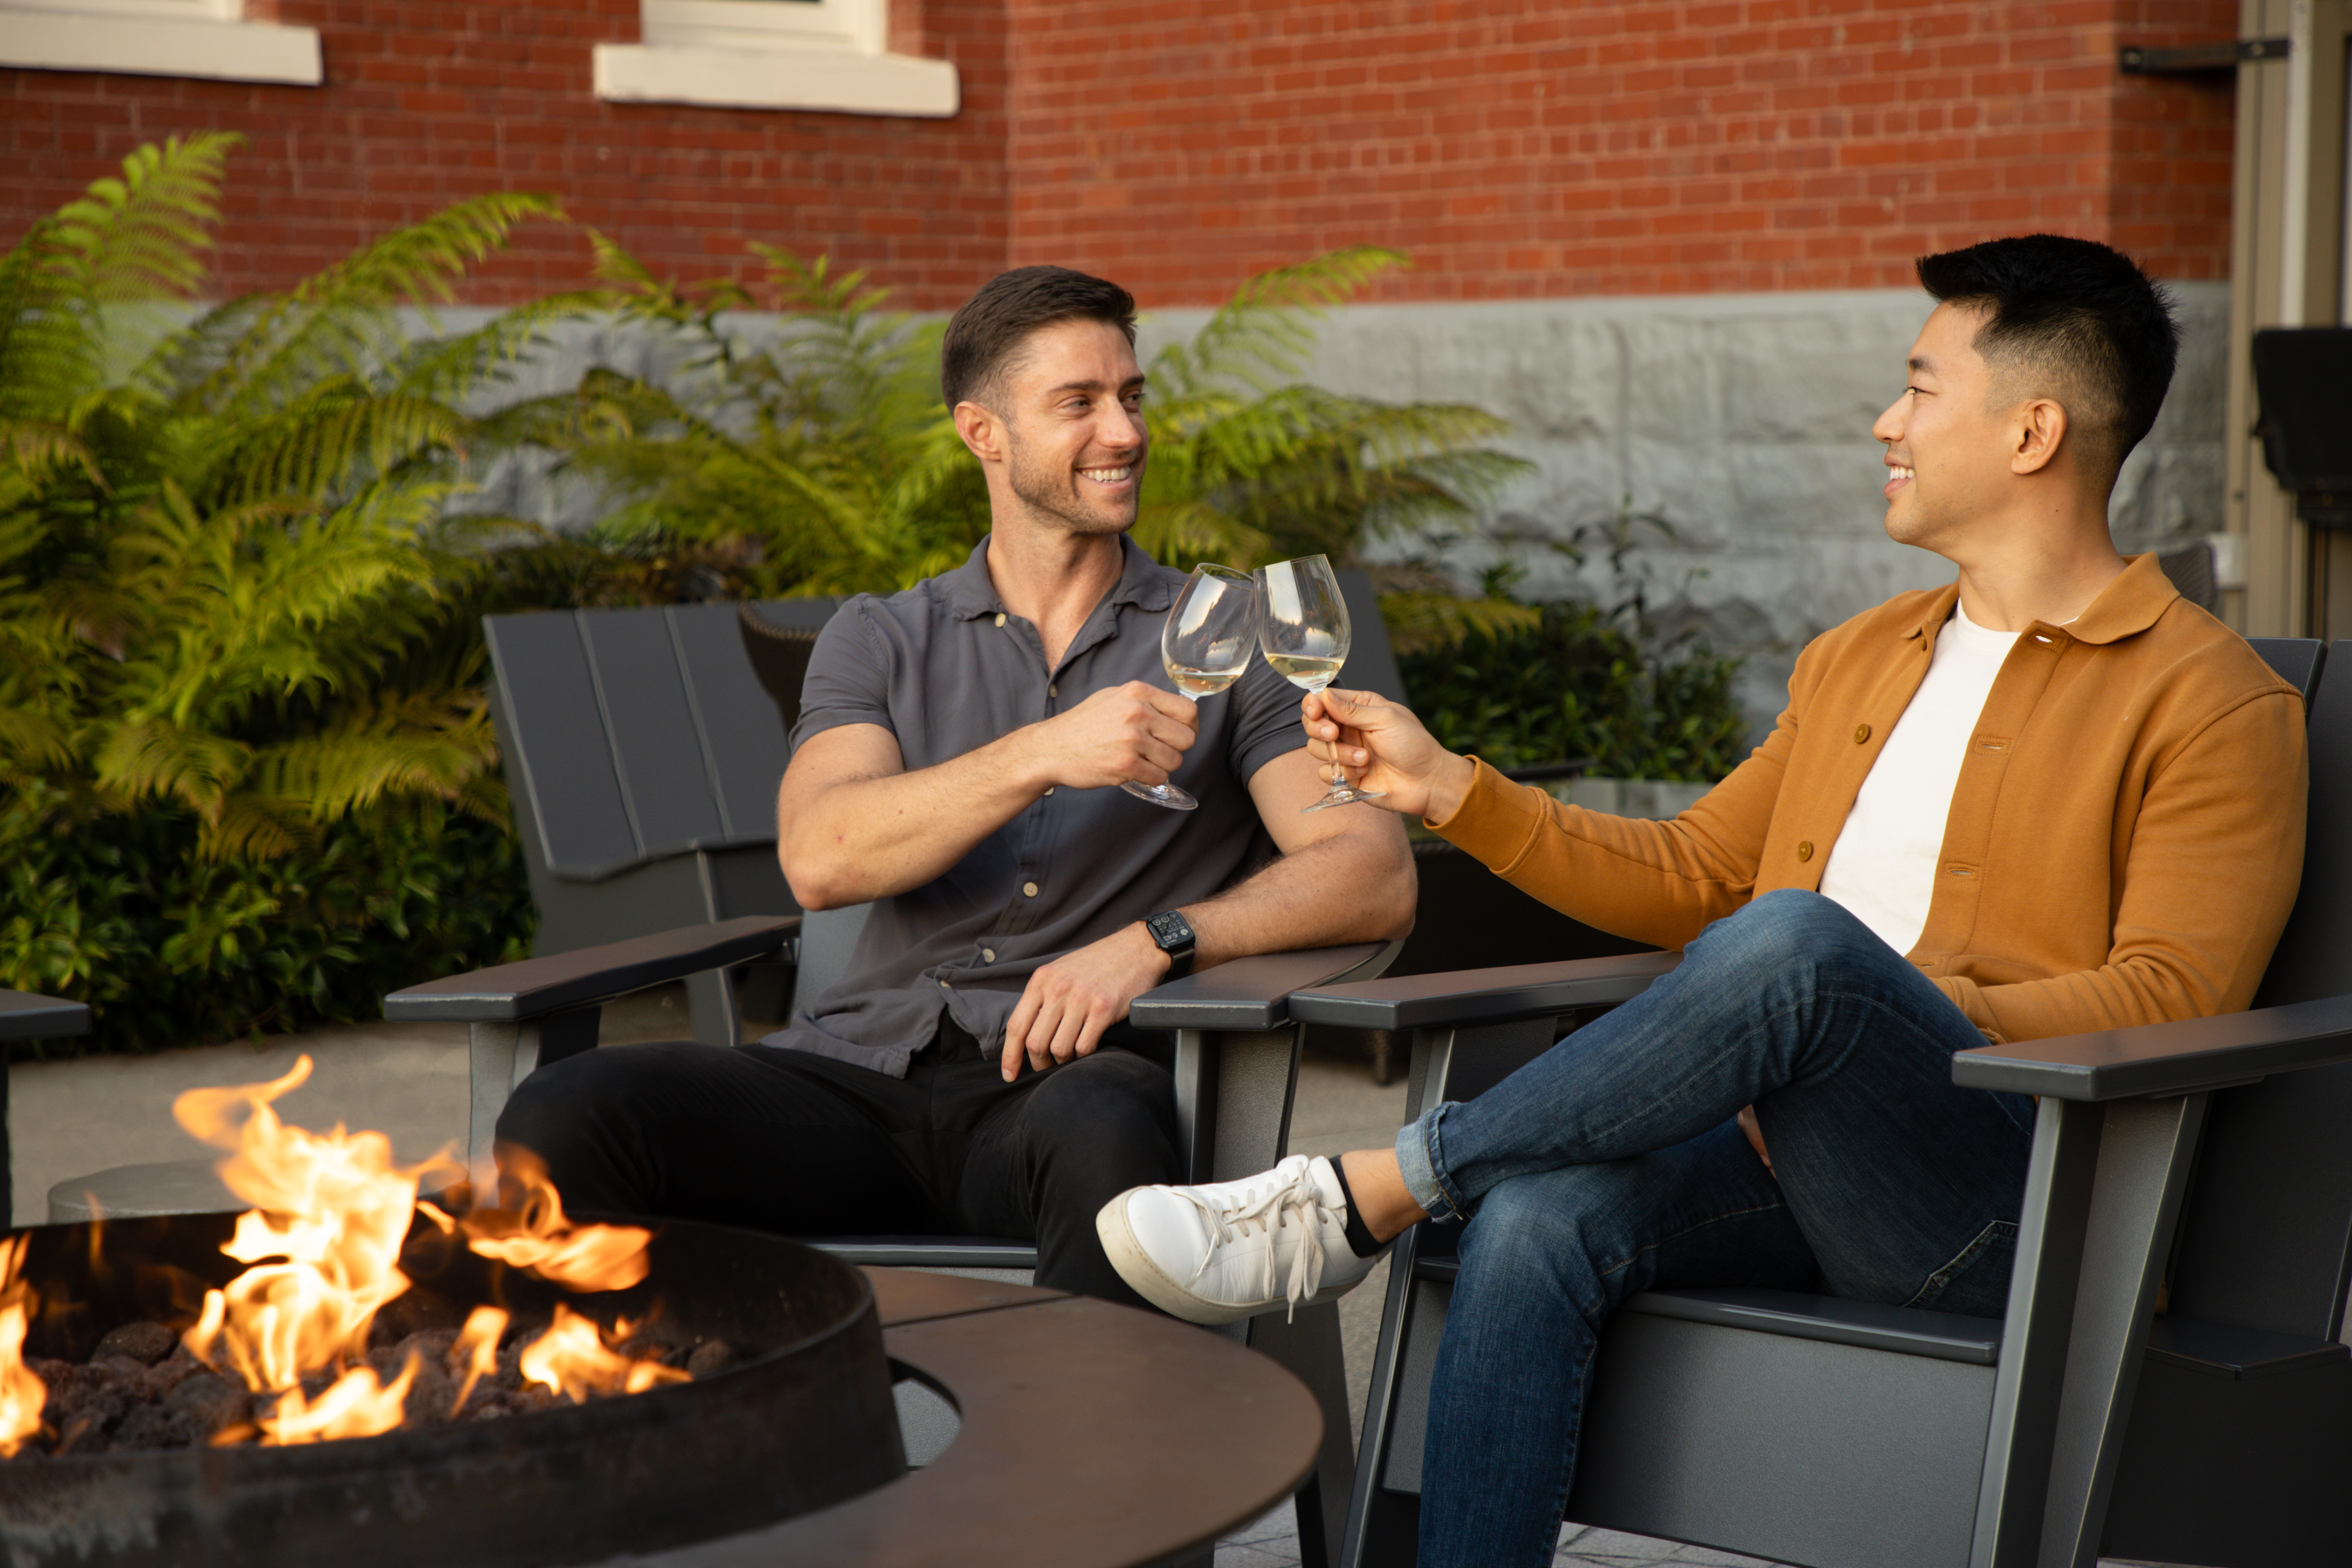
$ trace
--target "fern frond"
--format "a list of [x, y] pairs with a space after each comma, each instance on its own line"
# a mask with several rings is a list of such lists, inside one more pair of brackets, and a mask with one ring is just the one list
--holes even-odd
[[112, 724], [93, 755], [97, 781], [103, 788], [130, 803], [158, 796], [185, 805], [207, 823], [217, 822], [230, 789], [243, 778], [251, 760], [251, 749], [230, 738], [155, 717]]
[[37, 485], [58, 468], [78, 466], [94, 486], [104, 488], [105, 480], [93, 456], [69, 428], [42, 421], [0, 417], [0, 449], [5, 449], [6, 463], [29, 483]]
[[174, 135], [162, 146], [143, 145], [123, 158], [123, 178], [95, 181], [84, 196], [58, 211], [58, 237], [79, 264], [76, 291], [97, 304], [186, 297], [200, 286], [207, 271], [203, 253], [210, 247], [226, 158], [245, 139], [235, 132], [204, 132], [184, 141]]
[[398, 353], [398, 332], [389, 312], [402, 302], [426, 305], [453, 300], [455, 281], [500, 247], [515, 226], [532, 217], [562, 221], [562, 210], [551, 195], [501, 191], [467, 198], [410, 226], [384, 235], [348, 258], [304, 280], [291, 293], [268, 305], [211, 376], [202, 395], [207, 405], [244, 410], [278, 405], [316, 378], [340, 374], [359, 374]]
[[1542, 622], [1541, 609], [1505, 598], [1470, 598], [1428, 591], [1384, 592], [1380, 597], [1381, 613], [1397, 654], [1403, 656], [1456, 645], [1473, 636], [1494, 639], [1536, 629]]
[[303, 803], [313, 820], [330, 820], [394, 795], [426, 795], [460, 802], [467, 785], [495, 761], [496, 748], [484, 700], [477, 695], [429, 692], [414, 695], [384, 693], [353, 701], [317, 732], [276, 744], [257, 755], [252, 776], [257, 788]]
[[1140, 549], [1163, 564], [1184, 569], [1202, 560], [1213, 560], [1247, 570], [1274, 557], [1273, 542], [1268, 535], [1201, 500], [1143, 503], [1130, 535]]
[[1248, 280], [1215, 312], [1188, 346], [1156, 356], [1150, 377], [1156, 385], [1164, 378], [1179, 395], [1215, 384], [1233, 384], [1265, 392], [1279, 380], [1301, 373], [1317, 337], [1313, 322], [1330, 308], [1351, 299], [1381, 273], [1411, 265], [1405, 254], [1370, 245], [1339, 249], [1291, 266], [1271, 269]]
[[308, 389], [297, 401], [255, 426], [245, 440], [224, 455], [224, 498], [237, 502], [273, 497], [321, 500], [348, 488], [362, 469], [383, 476], [405, 460], [435, 448], [457, 448], [465, 425], [461, 417], [438, 401], [405, 395], [373, 395], [356, 378], [339, 377]]
[[184, 297], [202, 282], [224, 160], [240, 138], [222, 132], [141, 148], [124, 159], [122, 178], [101, 178], [56, 214], [34, 223], [0, 261], [0, 413], [62, 421], [63, 409], [98, 388], [104, 374], [110, 330], [106, 309], [130, 301]]
[[215, 814], [206, 818], [198, 836], [197, 853], [208, 861], [220, 862], [236, 859], [266, 860], [280, 858], [308, 846], [312, 838], [303, 816], [304, 803], [241, 792], [225, 798]]
[[448, 404], [461, 403], [485, 385], [505, 378], [535, 349], [544, 344], [548, 327], [584, 320], [605, 302], [599, 291], [581, 290], [545, 296], [503, 311], [476, 331], [412, 344], [387, 369], [385, 389]]

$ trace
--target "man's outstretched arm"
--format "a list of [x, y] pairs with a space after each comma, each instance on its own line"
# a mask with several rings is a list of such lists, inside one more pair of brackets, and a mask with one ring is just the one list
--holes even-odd
[[[1213, 898], [1180, 908], [1196, 936], [1195, 969], [1252, 954], [1402, 937], [1412, 928], [1418, 882], [1401, 821], [1360, 805], [1304, 814], [1327, 787], [1305, 750], [1292, 750], [1265, 763], [1248, 781], [1254, 802], [1282, 855], [1248, 879]], [[1139, 921], [1111, 935], [1066, 954], [1034, 973], [1009, 1023], [1001, 1066], [1007, 1081], [1016, 1077], [1024, 1057], [1035, 1068], [1090, 1053], [1108, 1027], [1125, 1019], [1133, 999], [1163, 981], [1171, 964]]]
[[858, 904], [918, 888], [946, 873], [978, 844], [1055, 787], [1096, 788], [1132, 780], [1148, 784], [1164, 784], [1197, 735], [1196, 706], [1186, 698], [1134, 681], [1096, 693], [1055, 718], [1023, 727], [961, 756], [910, 773], [895, 734], [878, 724], [848, 723], [812, 736], [798, 748], [779, 788], [779, 859], [795, 899], [803, 909], [821, 910]]

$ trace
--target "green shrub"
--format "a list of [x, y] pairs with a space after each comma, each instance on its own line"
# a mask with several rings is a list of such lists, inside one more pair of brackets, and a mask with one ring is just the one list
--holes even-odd
[[1621, 615], [1587, 604], [1541, 605], [1539, 624], [1530, 630], [1467, 637], [1451, 647], [1402, 656], [1401, 673], [1416, 710], [1441, 743], [1505, 768], [1582, 757], [1591, 758], [1590, 772], [1599, 776], [1716, 782], [1741, 760], [1746, 724], [1732, 690], [1740, 662], [1688, 644], [1644, 652], [1643, 640]]
[[518, 845], [506, 828], [433, 805], [393, 815], [352, 814], [296, 851], [271, 859], [200, 854], [202, 825], [193, 811], [163, 809], [97, 816], [76, 812], [59, 793], [35, 784], [0, 806], [0, 984], [88, 1001], [97, 1018], [92, 1037], [15, 1047], [29, 1057], [144, 1050], [381, 1017], [383, 994], [426, 979], [526, 956], [531, 925], [530, 897]]
[[[1677, 532], [1665, 517], [1633, 510], [1629, 498], [1609, 515], [1578, 523], [1562, 538], [1497, 535], [1501, 557], [1485, 572], [1479, 596], [1446, 599], [1428, 593], [1384, 595], [1383, 607], [1393, 627], [1405, 623], [1399, 642], [1401, 673], [1417, 711], [1442, 744], [1506, 768], [1585, 758], [1596, 776], [1715, 783], [1742, 760], [1747, 723], [1733, 689], [1742, 660], [1716, 655], [1689, 634], [1662, 637], [1654, 623], [1654, 559], [1643, 552], [1645, 534], [1671, 544]], [[1527, 574], [1514, 553], [1529, 543], [1583, 566], [1593, 554], [1605, 555], [1612, 585], [1612, 605], [1564, 602], [1523, 606], [1507, 596]], [[1425, 560], [1416, 569], [1424, 583], [1433, 574]]]

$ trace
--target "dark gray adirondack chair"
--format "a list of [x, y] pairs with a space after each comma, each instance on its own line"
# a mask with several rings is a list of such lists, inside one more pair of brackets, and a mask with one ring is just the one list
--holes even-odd
[[[702, 922], [797, 912], [775, 858], [775, 793], [787, 760], [786, 739], [746, 648], [735, 604], [486, 616], [493, 712], [540, 924], [533, 952], [545, 956]], [[686, 977], [697, 1037], [709, 1044], [735, 1044], [739, 1028], [731, 971], [722, 968]], [[833, 614], [834, 599], [764, 601], [761, 616], [780, 627], [814, 631]]]
[[[1998, 1321], [1760, 1289], [1664, 1290], [1630, 1297], [1602, 1333], [1569, 1519], [1822, 1568], [2088, 1568], [2099, 1554], [2250, 1568], [2342, 1562], [2352, 1549], [2352, 1363], [2340, 1339], [2352, 1255], [2352, 823], [2336, 805], [2352, 793], [2352, 651], [2336, 644], [2336, 678], [2321, 682], [2317, 643], [2257, 642], [2264, 658], [2311, 698], [2312, 812], [2304, 889], [2252, 1012], [1969, 1051], [1955, 1058], [1955, 1082], [2041, 1097], [2008, 1312]], [[1653, 954], [1319, 987], [1291, 998], [1293, 1018], [1414, 1031], [1409, 1109], [1479, 1093], [1579, 1024], [1636, 994], [1679, 958]], [[1396, 1247], [1341, 1560], [1348, 1568], [1412, 1562], [1430, 1373], [1455, 1269], [1448, 1227], [1420, 1226]]]
[[[387, 1018], [468, 1022], [473, 1065], [468, 1159], [479, 1180], [489, 1173], [491, 1132], [511, 1089], [539, 1065], [593, 1047], [602, 1004], [635, 989], [685, 978], [699, 1040], [735, 1044], [734, 973], [766, 962], [791, 965], [792, 993], [781, 1014], [845, 973], [866, 906], [797, 914], [775, 862], [774, 798], [808, 651], [835, 601], [784, 600], [733, 605], [487, 618], [495, 674], [496, 713], [542, 925], [533, 960], [413, 987], [385, 999]], [[1286, 1152], [1300, 1033], [1283, 1009], [1288, 993], [1325, 980], [1381, 973], [1399, 943], [1247, 959], [1192, 977], [1138, 1000], [1130, 1022], [1174, 1033], [1180, 1131], [1190, 1180], [1226, 1179], [1266, 1168]], [[1338, 1540], [1353, 1460], [1335, 1307], [1225, 1331], [1282, 1361], [1312, 1387], [1327, 1411], [1326, 1449], [1299, 1508], [1307, 1561], [1321, 1564]], [[824, 1237], [814, 1244], [860, 1264], [923, 1268], [1025, 1281], [1036, 1266], [1032, 1244], [983, 1237]], [[1368, 580], [1354, 584], [1371, 622], [1370, 667], [1395, 675]]]
[[89, 1033], [92, 1018], [86, 1005], [29, 993], [0, 989], [0, 1224], [13, 1223], [13, 1179], [7, 1126], [7, 1074], [5, 1052], [7, 1043], [73, 1037]]

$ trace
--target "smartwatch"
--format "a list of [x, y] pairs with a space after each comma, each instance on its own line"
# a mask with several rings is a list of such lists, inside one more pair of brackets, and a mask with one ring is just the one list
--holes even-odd
[[1167, 978], [1171, 981], [1185, 976], [1192, 969], [1196, 947], [1195, 933], [1182, 915], [1172, 910], [1150, 916], [1143, 923], [1154, 942], [1171, 959], [1171, 966]]

